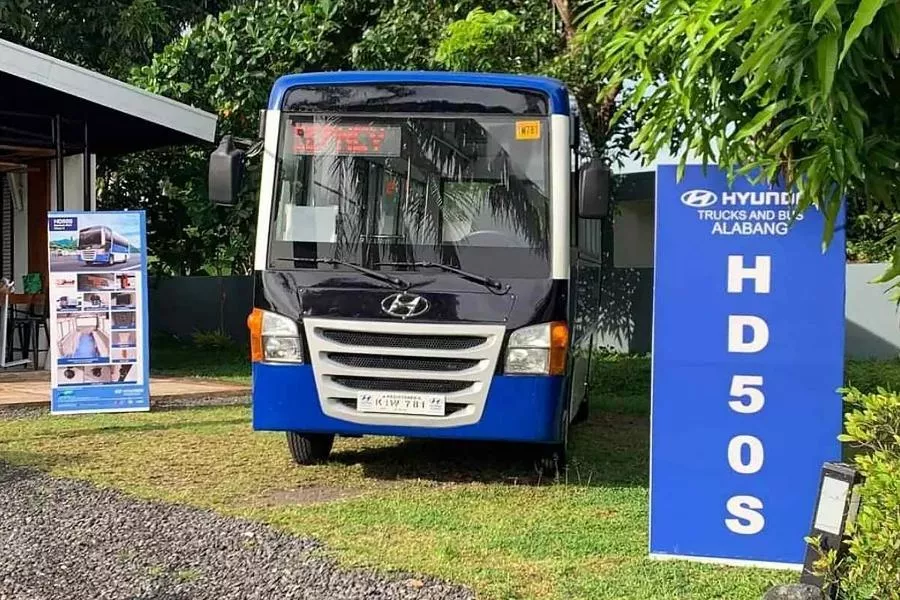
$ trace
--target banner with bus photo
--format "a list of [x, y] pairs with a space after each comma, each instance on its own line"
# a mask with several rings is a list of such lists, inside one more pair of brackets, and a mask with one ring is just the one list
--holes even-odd
[[55, 414], [71, 413], [149, 411], [149, 359], [147, 317], [147, 269], [145, 216], [143, 211], [118, 212], [52, 212], [48, 215], [51, 376], [51, 412]]

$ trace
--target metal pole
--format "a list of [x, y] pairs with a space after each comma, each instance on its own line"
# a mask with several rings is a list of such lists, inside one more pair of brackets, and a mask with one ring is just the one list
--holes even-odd
[[57, 199], [57, 210], [62, 212], [65, 208], [64, 199], [64, 181], [63, 158], [62, 122], [61, 117], [58, 113], [55, 118], [54, 132], [56, 148], [56, 177]]
[[92, 187], [91, 174], [91, 161], [88, 137], [88, 122], [85, 120], [84, 127], [83, 162], [83, 211], [92, 211], [91, 192]]

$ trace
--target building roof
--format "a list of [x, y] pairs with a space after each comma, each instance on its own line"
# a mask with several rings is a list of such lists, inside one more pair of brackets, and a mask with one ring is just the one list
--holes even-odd
[[50, 124], [57, 113], [63, 120], [65, 153], [80, 152], [87, 123], [90, 151], [100, 154], [117, 154], [171, 145], [214, 141], [217, 117], [209, 113], [7, 41], [0, 39], [0, 124], [0, 145], [20, 144], [24, 146], [40, 147], [52, 142]]

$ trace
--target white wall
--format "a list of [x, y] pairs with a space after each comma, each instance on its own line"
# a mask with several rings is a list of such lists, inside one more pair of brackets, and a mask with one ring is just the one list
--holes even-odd
[[14, 247], [13, 252], [14, 256], [13, 273], [17, 289], [21, 290], [22, 278], [27, 272], [28, 259], [27, 254], [27, 233], [28, 229], [27, 222], [28, 209], [27, 194], [27, 173], [18, 173], [12, 176], [20, 193], [21, 210], [14, 205]]
[[[63, 164], [64, 200], [65, 210], [76, 211], [83, 211], [83, 154], [71, 156], [65, 157]], [[51, 210], [56, 210], [57, 205], [56, 196], [56, 160], [50, 160], [50, 178]], [[91, 210], [96, 210], [96, 156], [91, 154]]]

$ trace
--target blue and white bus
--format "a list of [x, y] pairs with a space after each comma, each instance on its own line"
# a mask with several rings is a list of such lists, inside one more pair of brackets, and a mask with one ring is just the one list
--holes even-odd
[[127, 262], [130, 256], [130, 245], [127, 239], [118, 234], [106, 226], [92, 226], [80, 230], [77, 249], [79, 258], [83, 263], [88, 265], [99, 264], [109, 265]]
[[[335, 436], [375, 435], [526, 442], [540, 450], [538, 465], [564, 462], [570, 423], [586, 416], [592, 343], [599, 317], [601, 269], [600, 230], [607, 211], [609, 171], [580, 144], [580, 120], [563, 83], [533, 76], [424, 72], [336, 72], [287, 75], [275, 81], [261, 127], [262, 161], [254, 267], [254, 309], [248, 320], [253, 364], [252, 409], [254, 429], [287, 432], [289, 450], [300, 465], [327, 459]], [[210, 158], [211, 201], [227, 205], [235, 203], [245, 153], [227, 136]]]

